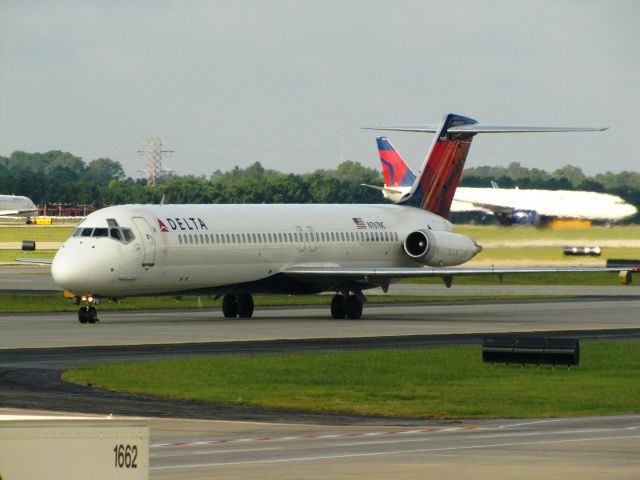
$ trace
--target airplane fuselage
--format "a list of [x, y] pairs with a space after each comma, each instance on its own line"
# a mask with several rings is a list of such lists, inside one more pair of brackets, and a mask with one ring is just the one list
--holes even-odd
[[[331, 289], [333, 280], [298, 282], [280, 276], [289, 267], [423, 267], [406, 253], [402, 243], [410, 233], [418, 229], [450, 233], [453, 225], [441, 217], [417, 208], [389, 205], [125, 205], [102, 209], [90, 214], [77, 228], [55, 256], [52, 266], [53, 279], [63, 288], [77, 295], [112, 297], [153, 294], [216, 293], [247, 291], [254, 293], [311, 293]], [[464, 246], [439, 245], [438, 266], [460, 265], [476, 254], [473, 241], [468, 239]]]
[[37, 212], [37, 208], [33, 202], [28, 197], [12, 195], [0, 195], [0, 216], [27, 216], [35, 214]]

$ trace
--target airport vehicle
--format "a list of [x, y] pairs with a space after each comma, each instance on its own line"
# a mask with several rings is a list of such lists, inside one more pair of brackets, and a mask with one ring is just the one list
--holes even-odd
[[29, 197], [12, 195], [0, 195], [0, 216], [22, 216], [29, 217], [37, 212], [37, 207]]
[[[451, 212], [481, 212], [494, 215], [502, 225], [525, 224], [544, 224], [553, 218], [591, 220], [613, 222], [622, 220], [636, 214], [636, 207], [626, 202], [618, 196], [594, 192], [580, 191], [529, 189], [505, 189], [492, 182], [492, 188], [458, 187], [455, 193], [451, 207]], [[384, 197], [396, 203], [401, 201], [408, 195], [415, 180], [415, 175], [401, 156], [386, 137], [377, 137], [378, 148], [385, 184], [381, 186], [363, 185], [381, 191]]]
[[[254, 309], [252, 295], [258, 293], [306, 294], [336, 291], [331, 304], [332, 318], [360, 318], [363, 310], [364, 290], [379, 287], [386, 291], [393, 280], [410, 277], [439, 277], [450, 287], [454, 276], [540, 272], [585, 271], [618, 271], [614, 268], [453, 268], [474, 257], [482, 248], [470, 238], [453, 232], [453, 225], [446, 220], [473, 136], [487, 129], [472, 119], [448, 113], [434, 130], [436, 136], [422, 171], [404, 200], [394, 205], [124, 205], [108, 207], [92, 213], [76, 228], [52, 261], [53, 280], [80, 304], [78, 321], [92, 323], [97, 320], [96, 304], [102, 299], [144, 295], [224, 295], [222, 309], [226, 317], [252, 317]], [[510, 131], [542, 131], [533, 127], [503, 127]]]

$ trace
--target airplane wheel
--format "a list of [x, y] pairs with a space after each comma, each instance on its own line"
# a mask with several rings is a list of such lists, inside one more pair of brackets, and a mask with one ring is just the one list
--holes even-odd
[[240, 318], [251, 318], [253, 314], [254, 310], [254, 303], [251, 294], [242, 294], [238, 296], [237, 307], [237, 313]]
[[333, 297], [331, 304], [331, 314], [332, 318], [337, 319], [344, 319], [346, 316], [346, 300], [344, 296], [340, 294], [338, 294]]
[[346, 314], [347, 318], [352, 319], [359, 319], [362, 317], [363, 305], [361, 301], [354, 295], [350, 295], [347, 300], [345, 306]]
[[98, 321], [97, 316], [97, 311], [95, 307], [91, 306], [87, 308], [87, 322], [92, 324], [97, 322]]
[[78, 314], [78, 319], [80, 323], [87, 323], [88, 319], [88, 310], [86, 306], [84, 306], [79, 309]]
[[223, 313], [226, 318], [235, 318], [238, 313], [238, 305], [237, 300], [235, 295], [226, 295], [223, 297], [222, 308]]

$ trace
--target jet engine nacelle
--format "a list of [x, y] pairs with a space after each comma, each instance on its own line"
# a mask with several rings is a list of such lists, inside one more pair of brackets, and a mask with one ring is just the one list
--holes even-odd
[[408, 235], [404, 242], [404, 248], [406, 253], [416, 261], [429, 266], [451, 266], [460, 265], [472, 258], [483, 249], [470, 238], [466, 236], [449, 232], [428, 230], [416, 230]]

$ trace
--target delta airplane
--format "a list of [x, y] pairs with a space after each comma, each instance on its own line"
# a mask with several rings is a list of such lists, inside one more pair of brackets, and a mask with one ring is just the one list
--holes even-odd
[[[108, 207], [92, 213], [78, 225], [52, 261], [52, 278], [78, 304], [88, 304], [80, 307], [78, 317], [81, 323], [94, 323], [97, 319], [96, 305], [102, 300], [147, 295], [223, 295], [222, 311], [225, 317], [251, 317], [254, 311], [253, 294], [307, 294], [335, 291], [330, 310], [333, 318], [361, 318], [365, 290], [378, 287], [387, 292], [390, 282], [406, 277], [439, 277], [450, 287], [454, 276], [543, 272], [594, 271], [618, 271], [605, 268], [452, 268], [473, 258], [482, 248], [471, 238], [453, 232], [453, 225], [446, 219], [473, 137], [487, 129], [472, 119], [448, 113], [435, 131], [436, 136], [420, 177], [416, 179], [407, 197], [396, 205], [264, 205], [125, 205]], [[505, 127], [507, 131], [532, 131], [521, 127]]]
[[[527, 189], [499, 189], [496, 183], [492, 181], [492, 188], [482, 188], [460, 187], [456, 190], [451, 207], [451, 212], [465, 212], [478, 211], [494, 215], [502, 225], [523, 224], [543, 224], [552, 218], [561, 218], [608, 221], [618, 221], [637, 214], [636, 207], [627, 203], [620, 197], [608, 194], [582, 191]], [[363, 184], [364, 186], [380, 190], [385, 198], [397, 203], [404, 199], [409, 193], [416, 177], [401, 156], [386, 137], [376, 137], [384, 179], [384, 187]]]
[[23, 196], [7, 195], [0, 195], [0, 216], [24, 216], [28, 217], [36, 213], [37, 213], [37, 208], [33, 201], [27, 197]]

